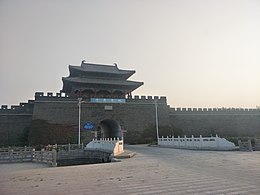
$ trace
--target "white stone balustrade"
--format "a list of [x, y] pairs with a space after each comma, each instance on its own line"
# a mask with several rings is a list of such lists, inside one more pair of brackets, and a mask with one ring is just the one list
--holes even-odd
[[118, 138], [103, 138], [99, 140], [95, 139], [94, 139], [86, 145], [86, 149], [99, 149], [103, 150], [110, 151], [115, 155], [116, 155], [120, 154], [124, 152], [124, 142]]
[[200, 137], [194, 137], [193, 135], [190, 137], [186, 137], [185, 135], [182, 139], [180, 136], [176, 137], [169, 137], [167, 136], [166, 138], [162, 137], [158, 139], [158, 145], [163, 146], [171, 147], [176, 148], [190, 149], [207, 150], [235, 150], [235, 144], [226, 140], [225, 138], [221, 138], [216, 135], [216, 137], [202, 137], [200, 134]]

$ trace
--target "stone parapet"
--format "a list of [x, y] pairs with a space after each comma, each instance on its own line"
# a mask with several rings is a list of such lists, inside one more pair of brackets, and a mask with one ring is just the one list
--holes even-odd
[[240, 108], [171, 108], [170, 114], [174, 115], [177, 114], [253, 114], [260, 115], [260, 109], [256, 109]]
[[167, 98], [164, 96], [140, 96], [136, 95], [132, 97], [128, 97], [127, 100], [126, 98], [127, 102], [134, 102], [138, 103], [138, 102], [142, 103], [146, 102], [144, 103], [163, 103], [167, 104]]
[[[36, 92], [35, 95], [35, 100], [38, 101], [66, 101], [77, 100], [77, 97], [70, 97], [66, 95], [64, 94], [66, 93], [55, 93], [57, 94], [50, 92], [45, 93], [43, 92]], [[167, 98], [164, 96], [146, 96], [140, 95], [142, 96], [134, 95], [136, 96], [126, 98], [126, 102], [137, 103], [154, 103], [167, 104]], [[85, 103], [86, 102], [90, 101], [88, 99], [84, 99]]]
[[32, 114], [33, 110], [34, 101], [32, 100], [30, 100], [26, 103], [21, 103], [18, 105], [11, 105], [10, 109], [9, 107], [8, 109], [8, 105], [2, 105], [0, 109], [0, 114]]
[[67, 97], [69, 96], [64, 93], [56, 93], [56, 94], [52, 92], [46, 92], [48, 93], [40, 92], [36, 92], [35, 95], [35, 99], [36, 101], [41, 100], [46, 100], [44, 101], [51, 100], [58, 100], [60, 101], [65, 100], [65, 101], [69, 99], [75, 99], [77, 98], [73, 98]]

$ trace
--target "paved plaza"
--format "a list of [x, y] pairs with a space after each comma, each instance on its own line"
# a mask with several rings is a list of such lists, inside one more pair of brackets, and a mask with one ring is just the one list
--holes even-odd
[[0, 164], [0, 194], [17, 194], [21, 195], [34, 194], [40, 195], [41, 194], [107, 194], [251, 194], [260, 194], [260, 152], [240, 152], [238, 151], [232, 152], [198, 151], [153, 147], [148, 147], [144, 145], [127, 146], [128, 149], [137, 153], [133, 158], [124, 159], [120, 162], [101, 164], [51, 168], [43, 164], [30, 163], [12, 164]]

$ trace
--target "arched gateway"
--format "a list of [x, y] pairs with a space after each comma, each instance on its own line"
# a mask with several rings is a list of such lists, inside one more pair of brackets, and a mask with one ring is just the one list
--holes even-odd
[[98, 127], [97, 130], [97, 139], [104, 138], [122, 138], [122, 132], [120, 124], [115, 120], [111, 119], [105, 119], [100, 122]]

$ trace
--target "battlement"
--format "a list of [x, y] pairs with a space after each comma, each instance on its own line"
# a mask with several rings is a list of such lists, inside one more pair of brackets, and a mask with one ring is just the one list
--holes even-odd
[[74, 99], [76, 98], [71, 98], [67, 95], [64, 93], [60, 93], [46, 92], [48, 93], [40, 92], [36, 92], [35, 95], [35, 101], [65, 101], [73, 99]]
[[[46, 101], [50, 100], [49, 101], [57, 100], [62, 101], [73, 100], [78, 99], [75, 97], [70, 97], [68, 96], [64, 93], [56, 93], [56, 96], [54, 93], [50, 92], [45, 93], [43, 92], [36, 92], [35, 95], [35, 100], [37, 101], [41, 100]], [[126, 98], [126, 102], [130, 102], [147, 103], [156, 103], [154, 102], [161, 103], [167, 103], [167, 100], [165, 96], [142, 96], [144, 95], [140, 96], [136, 95], [135, 96]], [[83, 100], [86, 101], [88, 100]]]
[[28, 100], [28, 102], [26, 103], [21, 103], [18, 105], [11, 105], [10, 109], [9, 107], [8, 109], [8, 105], [2, 105], [0, 109], [0, 114], [32, 114], [33, 110], [34, 100]]
[[260, 109], [256, 109], [240, 108], [171, 108], [171, 113], [169, 113], [173, 115], [178, 114], [226, 114], [259, 114], [260, 116]]
[[61, 98], [59, 97], [67, 97], [69, 96], [64, 93], [56, 93], [56, 95], [52, 92], [46, 92], [48, 93], [40, 92], [35, 92], [35, 98], [42, 97], [55, 97], [53, 98], [57, 97]]
[[143, 103], [163, 103], [167, 104], [167, 98], [164, 96], [140, 96], [136, 95], [132, 97], [128, 97], [127, 100], [127, 102], [136, 102], [140, 103], [138, 102]]

